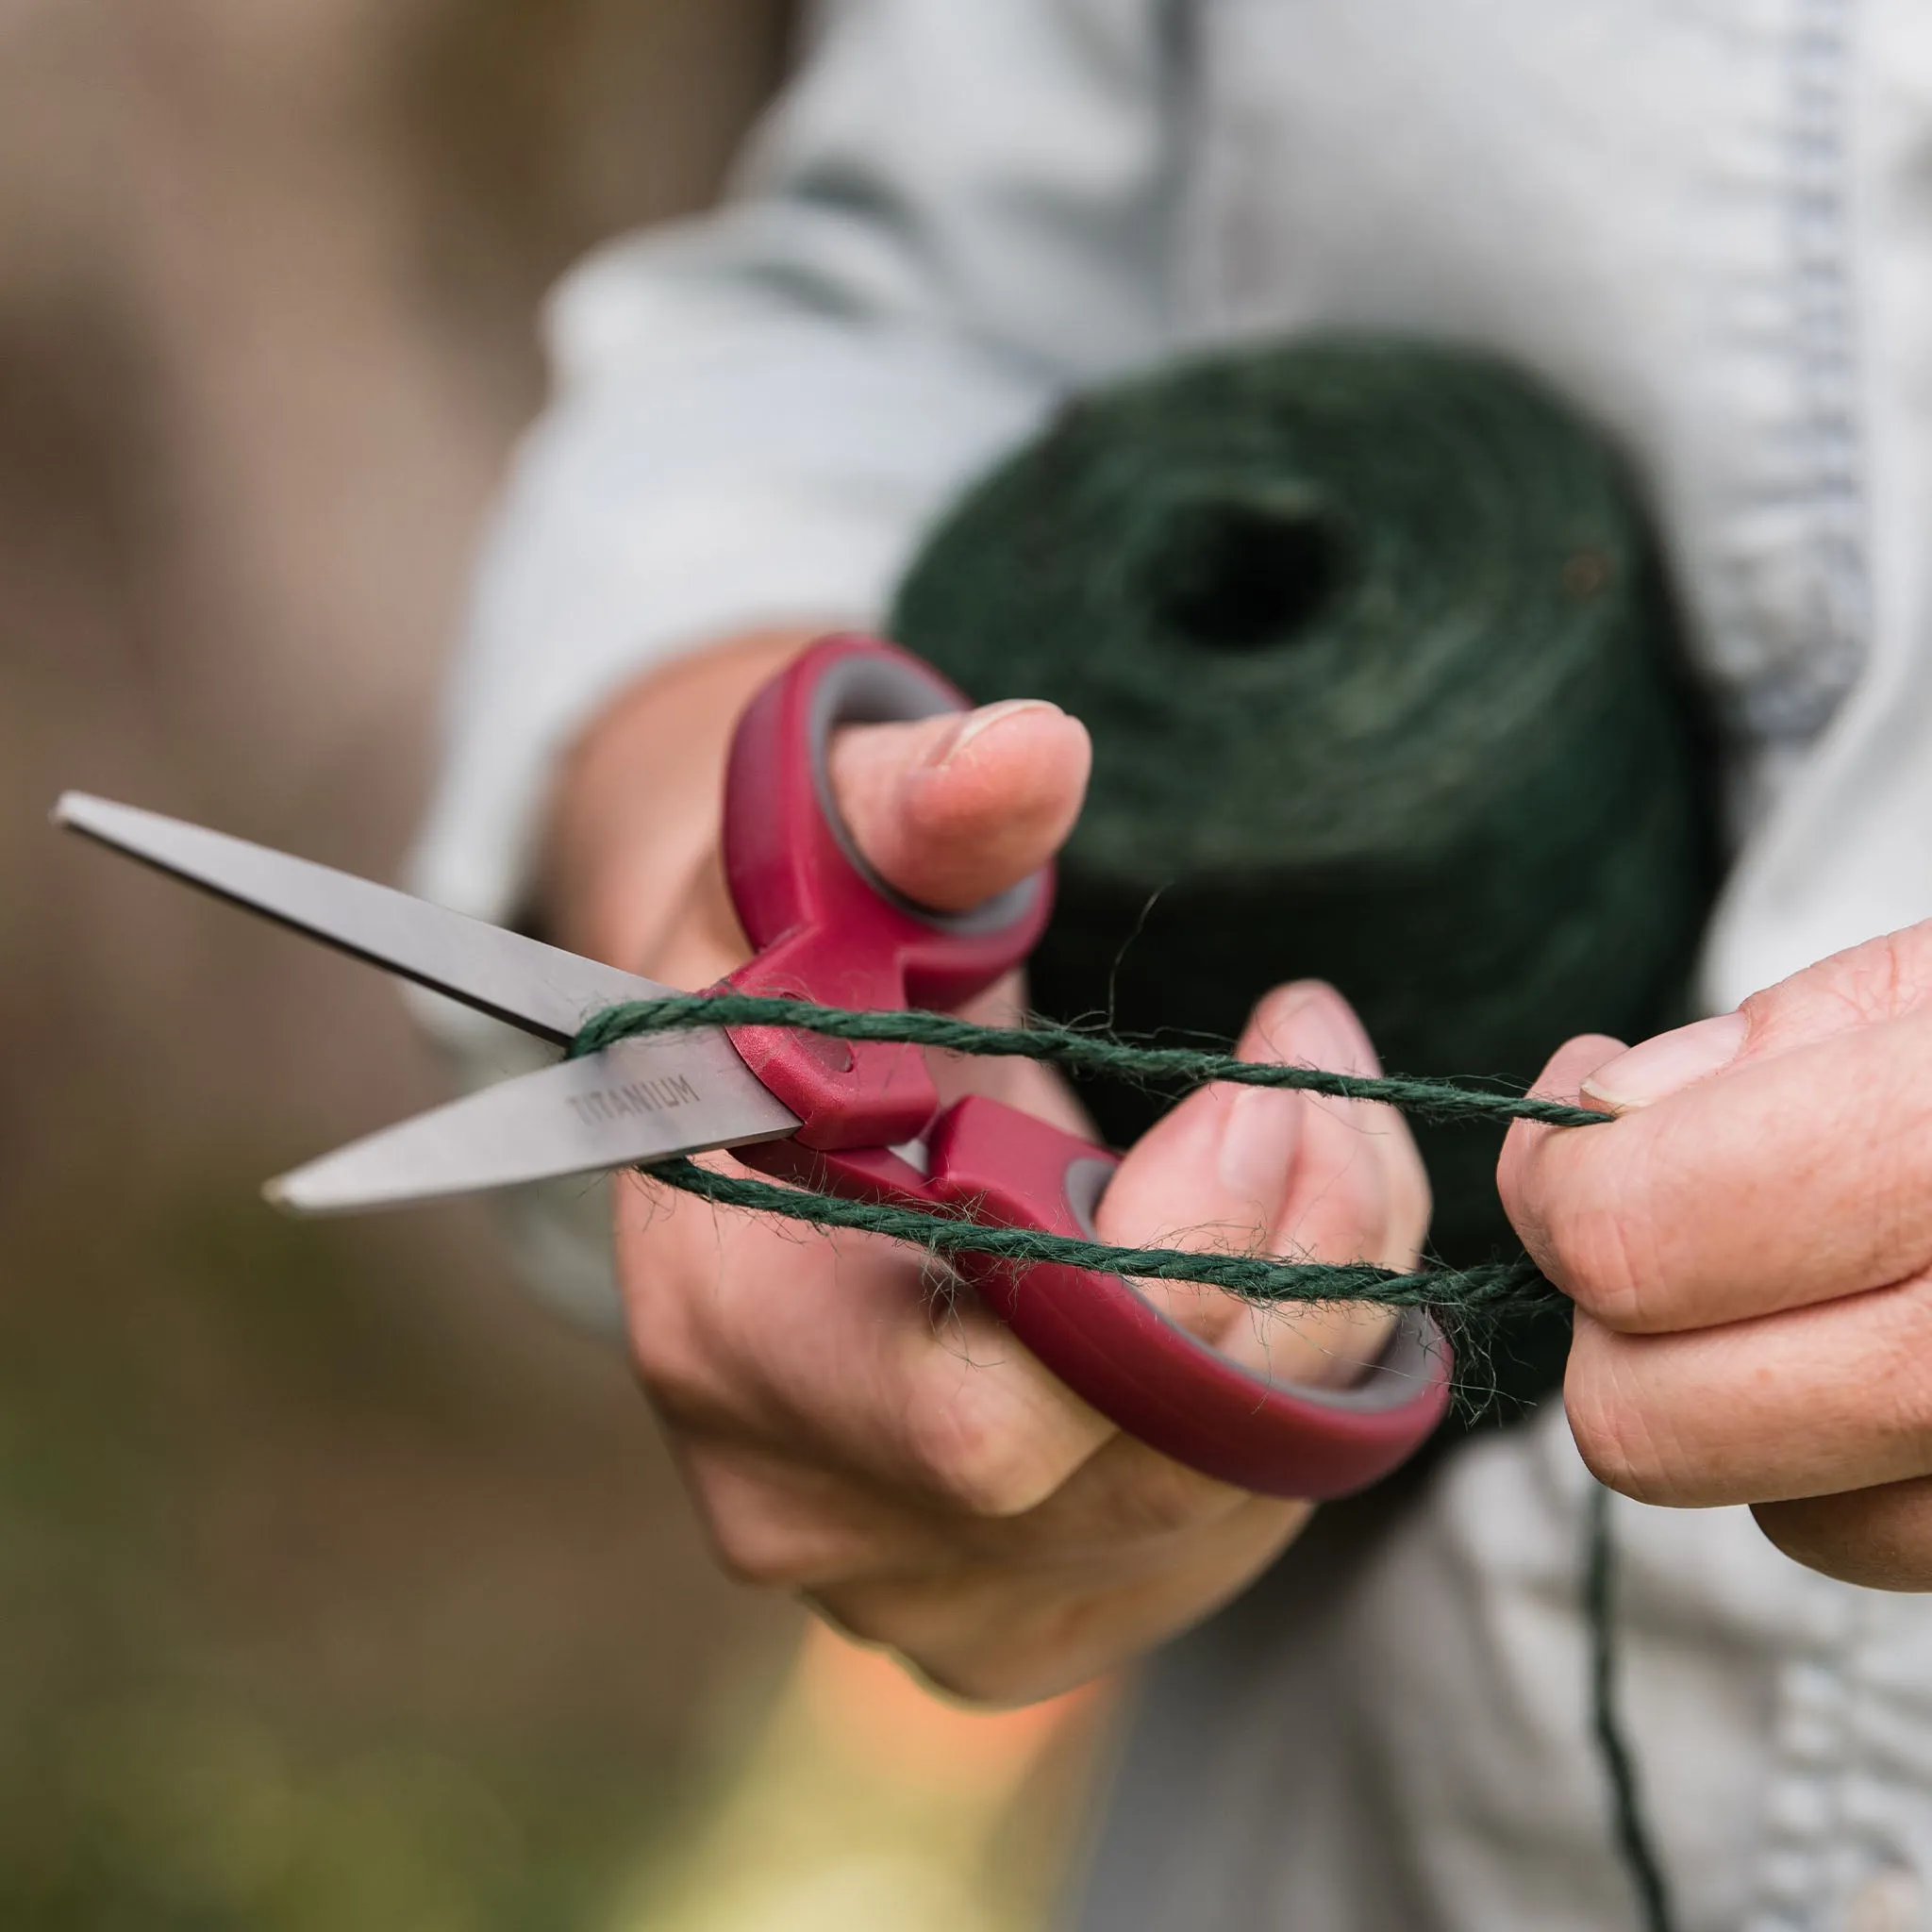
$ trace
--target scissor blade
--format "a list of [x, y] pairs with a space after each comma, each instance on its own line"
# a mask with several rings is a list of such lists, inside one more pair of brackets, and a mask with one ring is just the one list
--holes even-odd
[[263, 1192], [277, 1206], [301, 1214], [341, 1213], [409, 1203], [782, 1137], [796, 1130], [800, 1122], [756, 1079], [721, 1032], [708, 1030], [624, 1041], [603, 1051], [498, 1084], [361, 1140], [269, 1182]]
[[55, 806], [54, 821], [243, 907], [558, 1044], [567, 1042], [592, 1013], [621, 1002], [662, 996], [670, 989], [342, 872], [171, 818], [81, 793], [68, 792]]

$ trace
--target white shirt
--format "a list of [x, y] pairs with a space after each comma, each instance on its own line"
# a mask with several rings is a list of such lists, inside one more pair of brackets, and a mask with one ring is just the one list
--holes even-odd
[[[514, 911], [552, 759], [601, 701], [656, 657], [750, 625], [801, 620], [875, 623], [919, 535], [962, 484], [1074, 388], [1221, 341], [1337, 327], [1470, 342], [1539, 372], [1624, 444], [1661, 518], [1695, 658], [1724, 717], [1738, 856], [1706, 947], [1705, 994], [1717, 1008], [1830, 951], [1932, 913], [1932, 9], [1911, 0], [839, 0], [820, 8], [803, 70], [762, 130], [727, 212], [607, 248], [562, 286], [549, 314], [556, 401], [527, 442], [486, 556], [419, 881], [437, 898], [491, 918]], [[1256, 1685], [1200, 1732], [1207, 1788], [1237, 1760], [1260, 1770], [1207, 1809], [1191, 1791], [1107, 1852], [1094, 1884], [1114, 1926], [1619, 1927], [1632, 1923], [1581, 1721], [1575, 1461], [1555, 1412], [1524, 1430], [1458, 1451], [1356, 1579], [1359, 1614], [1330, 1639], [1358, 1695], [1321, 1694], [1240, 1615], [1180, 1646], [1167, 1672], [1211, 1653]], [[1741, 1512], [1675, 1515], [1623, 1507], [1632, 1721], [1687, 1928], [1921, 1924], [1914, 1873], [1932, 1874], [1932, 1607], [1827, 1584], [1776, 1557]], [[545, 1223], [557, 1275], [597, 1296], [600, 1275]]]

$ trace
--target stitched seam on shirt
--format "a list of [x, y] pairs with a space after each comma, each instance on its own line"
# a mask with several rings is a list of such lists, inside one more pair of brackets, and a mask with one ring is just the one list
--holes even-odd
[[1863, 1793], [1895, 1782], [1875, 1762], [1874, 1721], [1881, 1723], [1888, 1699], [1883, 1685], [1874, 1671], [1874, 1654], [1885, 1640], [1879, 1605], [1870, 1593], [1846, 1591], [1850, 1599], [1843, 1665], [1845, 1710], [1842, 1733], [1844, 1774], [1837, 1795], [1834, 1839], [1839, 1850], [1833, 1874], [1834, 1895], [1841, 1914], [1857, 1890], [1889, 1870], [1913, 1872], [1913, 1861], [1890, 1824], [1874, 1818]]
[[1790, 20], [1785, 142], [1787, 152], [1786, 219], [1790, 258], [1791, 335], [1804, 450], [1802, 486], [1809, 503], [1807, 551], [1819, 600], [1811, 617], [1815, 629], [1801, 661], [1750, 692], [1745, 701], [1755, 730], [1768, 740], [1804, 743], [1828, 723], [1865, 661], [1871, 605], [1856, 335], [1857, 292], [1853, 258], [1853, 176], [1850, 130], [1855, 0], [1794, 0]]
[[[1768, 738], [1803, 741], [1826, 724], [1865, 660], [1870, 623], [1869, 563], [1856, 345], [1850, 118], [1855, 0], [1793, 0], [1790, 29], [1787, 211], [1791, 257], [1793, 350], [1798, 366], [1813, 568], [1822, 595], [1817, 636], [1798, 674], [1747, 699], [1757, 728]], [[1820, 1581], [1817, 1624], [1792, 1645], [1781, 1669], [1766, 1824], [1749, 1927], [1809, 1928], [1829, 1922], [1840, 1872], [1860, 1623], [1846, 1593]], [[1793, 1796], [1807, 1787], [1812, 1803], [1799, 1807], [1803, 1822], [1777, 1805], [1780, 1790]]]
[[1835, 1921], [1826, 1914], [1833, 1890], [1835, 1840], [1841, 1822], [1844, 1772], [1848, 1755], [1847, 1716], [1849, 1657], [1857, 1636], [1851, 1593], [1818, 1577], [1800, 1592], [1801, 1627], [1792, 1632], [1778, 1668], [1771, 1741], [1772, 1769], [1765, 1787], [1765, 1818], [1751, 1907], [1744, 1921], [1748, 1932], [1812, 1932]]

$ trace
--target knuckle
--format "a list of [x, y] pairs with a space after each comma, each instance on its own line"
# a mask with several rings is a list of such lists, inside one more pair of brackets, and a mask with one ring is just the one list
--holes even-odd
[[756, 1589], [780, 1591], [799, 1590], [825, 1581], [824, 1568], [814, 1553], [793, 1537], [774, 1532], [774, 1525], [733, 1516], [708, 1519], [714, 1560], [731, 1581]]
[[630, 1351], [633, 1371], [655, 1408], [670, 1422], [688, 1422], [715, 1415], [720, 1411], [719, 1378], [714, 1365], [696, 1341], [687, 1324], [674, 1314], [640, 1312], [634, 1302], [629, 1323]]
[[1838, 957], [1828, 976], [1822, 976], [1823, 985], [1848, 1021], [1858, 1023], [1890, 1018], [1918, 1005], [1925, 992], [1932, 958], [1910, 931], [1885, 935]]
[[1609, 1125], [1561, 1131], [1515, 1129], [1497, 1174], [1504, 1202], [1539, 1265], [1586, 1311], [1611, 1328], [1637, 1332], [1669, 1325], [1698, 1274], [1696, 1263], [1709, 1214], [1707, 1151], [1689, 1139], [1698, 1124], [1638, 1114]]
[[829, 1580], [802, 1590], [803, 1599], [811, 1609], [842, 1635], [858, 1643], [888, 1647], [923, 1673], [928, 1673], [930, 1658], [920, 1634], [921, 1616], [908, 1613], [900, 1607], [900, 1590], [865, 1583], [852, 1584]]
[[710, 1379], [706, 1371], [712, 1351], [697, 1314], [706, 1283], [668, 1237], [675, 1231], [654, 1224], [637, 1235], [620, 1226], [617, 1259], [633, 1372], [653, 1397], [668, 1403], [685, 1390]]
[[933, 1604], [926, 1589], [863, 1586], [806, 1591], [807, 1603], [843, 1634], [860, 1642], [888, 1647], [935, 1690], [965, 1704], [989, 1707], [1011, 1707], [1034, 1702], [1068, 1688], [1068, 1678], [1052, 1671], [1051, 1662], [1037, 1656], [1033, 1645], [1014, 1641], [1000, 1620], [948, 1614], [948, 1606]]
[[1932, 921], [1876, 938], [1827, 958], [1745, 1000], [1740, 1008], [1749, 1019], [1754, 1048], [1760, 1051], [1830, 1035], [1845, 1029], [1897, 1018], [1923, 1008], [1932, 991]]
[[968, 1704], [990, 1708], [1014, 1708], [1041, 1701], [1069, 1688], [1059, 1675], [1047, 1673], [1032, 1656], [976, 1650], [963, 1655], [941, 1650], [923, 1659], [915, 1659], [923, 1676], [942, 1693]]
[[1247, 1499], [1249, 1493], [1202, 1474], [1140, 1443], [1122, 1439], [1122, 1446], [1129, 1452], [1121, 1458], [1123, 1479], [1109, 1486], [1106, 1500], [1108, 1539], [1118, 1544], [1158, 1544], [1199, 1528], [1205, 1522], [1226, 1515]]
[[1578, 1329], [1564, 1384], [1565, 1406], [1574, 1440], [1585, 1465], [1604, 1486], [1641, 1502], [1662, 1505], [1693, 1501], [1686, 1477], [1686, 1460], [1677, 1442], [1638, 1389], [1628, 1341], [1607, 1331]]
[[1925, 988], [1924, 948], [1910, 942], [1909, 934], [1894, 933], [1880, 938], [1847, 956], [1843, 995], [1857, 1019], [1887, 1019], [1916, 1005]]
[[687, 1454], [688, 1475], [716, 1562], [733, 1581], [758, 1589], [795, 1591], [824, 1585], [849, 1574], [858, 1559], [850, 1535], [839, 1523], [739, 1469], [734, 1457], [699, 1449]]
[[717, 1564], [729, 1580], [747, 1588], [786, 1592], [805, 1589], [825, 1581], [825, 1568], [813, 1552], [794, 1541], [770, 1533], [764, 1525], [712, 1524], [712, 1545]]
[[1640, 1243], [1646, 1229], [1642, 1219], [1592, 1191], [1577, 1191], [1549, 1205], [1541, 1225], [1543, 1254], [1540, 1257], [1548, 1274], [1572, 1298], [1607, 1326], [1621, 1329], [1639, 1325], [1647, 1301], [1645, 1270], [1640, 1258]]
[[967, 1387], [944, 1402], [916, 1405], [908, 1415], [905, 1435], [907, 1454], [917, 1483], [951, 1508], [969, 1516], [997, 1519], [1018, 1516], [1037, 1507], [1061, 1485], [1069, 1471], [1032, 1429], [1011, 1425], [1013, 1418], [996, 1412], [1004, 1407]]
[[1882, 1319], [1870, 1378], [1862, 1378], [1861, 1410], [1876, 1433], [1912, 1452], [1932, 1451], [1932, 1283], [1922, 1277], [1878, 1292], [1877, 1303]]

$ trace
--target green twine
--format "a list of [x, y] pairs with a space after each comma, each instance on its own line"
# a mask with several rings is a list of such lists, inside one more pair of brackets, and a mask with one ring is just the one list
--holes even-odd
[[1448, 1080], [1357, 1075], [1303, 1066], [1246, 1061], [1224, 1052], [1137, 1044], [1098, 1032], [1048, 1024], [1021, 1027], [991, 1027], [922, 1009], [854, 1010], [790, 998], [737, 994], [694, 993], [621, 1004], [591, 1016], [571, 1046], [574, 1057], [641, 1033], [716, 1025], [780, 1025], [854, 1041], [915, 1044], [971, 1056], [1029, 1058], [1082, 1074], [1104, 1075], [1158, 1088], [1224, 1082], [1310, 1091], [1341, 1099], [1382, 1102], [1417, 1116], [1439, 1121], [1523, 1119], [1561, 1127], [1601, 1124], [1605, 1113], [1524, 1094], [1501, 1092]]
[[1391, 1308], [1420, 1308], [1447, 1317], [1458, 1326], [1541, 1310], [1560, 1297], [1528, 1258], [1405, 1274], [1366, 1263], [1326, 1264], [1283, 1262], [1261, 1257], [1154, 1247], [1124, 1247], [1036, 1230], [991, 1225], [972, 1219], [850, 1199], [712, 1173], [682, 1158], [651, 1164], [645, 1170], [652, 1177], [720, 1205], [774, 1214], [823, 1229], [852, 1228], [921, 1245], [937, 1256], [979, 1252], [1016, 1265], [1059, 1264], [1131, 1277], [1208, 1285], [1256, 1304], [1365, 1302]]
[[1611, 1529], [1611, 1491], [1594, 1483], [1587, 1504], [1583, 1607], [1591, 1639], [1591, 1705], [1593, 1733], [1610, 1791], [1614, 1838], [1637, 1898], [1645, 1932], [1673, 1932], [1668, 1887], [1646, 1825], [1635, 1764], [1619, 1715], [1616, 1690], [1615, 1548]]
[[[1457, 1333], [1545, 1310], [1562, 1299], [1527, 1257], [1405, 1273], [1370, 1264], [1294, 1262], [1263, 1256], [1108, 1244], [1034, 1229], [993, 1226], [961, 1215], [851, 1199], [709, 1172], [684, 1158], [650, 1164], [652, 1176], [720, 1205], [770, 1213], [824, 1229], [856, 1229], [918, 1244], [939, 1257], [979, 1252], [1017, 1265], [1059, 1264], [1147, 1280], [1183, 1281], [1210, 1286], [1257, 1304], [1360, 1302], [1429, 1310]], [[1602, 1124], [1610, 1116], [1575, 1106], [1441, 1080], [1359, 1076], [1313, 1068], [1245, 1061], [1224, 1053], [1138, 1044], [1064, 1026], [991, 1027], [924, 1010], [856, 1011], [796, 999], [730, 993], [698, 993], [622, 1004], [591, 1016], [571, 1044], [573, 1058], [641, 1035], [713, 1025], [784, 1025], [843, 1039], [904, 1043], [979, 1056], [1025, 1058], [1066, 1069], [1167, 1085], [1224, 1081], [1379, 1102], [1441, 1120], [1528, 1120], [1563, 1126]]]

